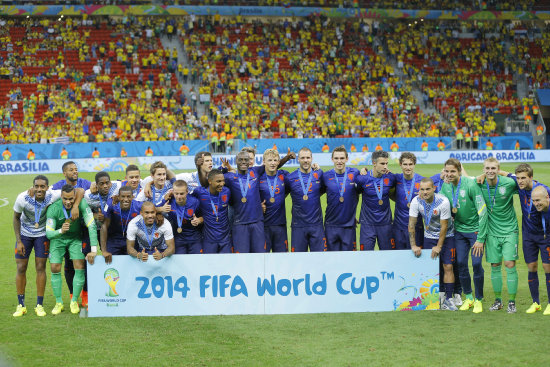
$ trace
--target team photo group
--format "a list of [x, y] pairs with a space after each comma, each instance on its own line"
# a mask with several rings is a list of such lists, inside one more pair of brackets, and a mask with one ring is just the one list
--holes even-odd
[[[47, 259], [50, 259], [50, 279], [55, 302], [51, 315], [63, 312], [61, 264], [71, 297], [70, 312], [79, 313], [81, 307], [87, 307], [86, 261], [92, 266], [100, 248], [106, 263], [111, 263], [113, 255], [133, 256], [140, 262], [157, 261], [175, 254], [257, 253], [270, 252], [352, 251], [397, 250], [412, 251], [415, 256], [429, 256], [440, 261], [441, 310], [482, 312], [484, 295], [483, 256], [491, 267], [490, 276], [495, 298], [489, 310], [496, 311], [504, 308], [502, 265], [506, 273], [507, 313], [517, 312], [515, 300], [519, 281], [515, 263], [518, 259], [519, 227], [513, 203], [515, 193], [519, 196], [522, 214], [522, 249], [528, 269], [528, 286], [533, 300], [526, 313], [542, 311], [539, 293], [538, 260], [540, 254], [544, 271], [547, 294], [550, 298], [550, 240], [545, 232], [550, 225], [549, 200], [550, 189], [534, 179], [532, 166], [519, 164], [513, 173], [504, 172], [495, 158], [486, 159], [477, 177], [468, 176], [458, 159], [448, 159], [437, 173], [428, 178], [415, 173], [417, 159], [413, 153], [403, 152], [399, 158], [400, 174], [388, 170], [389, 154], [383, 150], [372, 153], [372, 167], [359, 169], [347, 166], [348, 154], [344, 146], [332, 150], [333, 169], [324, 171], [314, 162], [311, 150], [304, 146], [297, 154], [289, 151], [282, 159], [275, 148], [263, 152], [263, 166], [254, 166], [255, 150], [247, 147], [237, 154], [234, 168], [224, 159], [221, 167], [214, 168], [211, 153], [201, 152], [195, 156], [196, 171], [176, 174], [159, 161], [152, 164], [146, 178], [135, 164], [128, 166], [123, 180], [118, 180], [103, 171], [96, 174], [94, 183], [79, 177], [77, 165], [70, 160], [63, 165], [63, 180], [52, 184], [44, 174], [34, 177], [31, 187], [19, 194], [14, 205], [13, 225], [15, 234], [16, 283], [18, 302], [14, 317], [26, 315], [25, 294], [28, 261], [33, 249], [35, 256], [37, 299], [35, 313], [39, 316], [47, 316], [43, 304], [47, 275]], [[291, 195], [290, 249], [287, 234], [286, 195]], [[300, 167], [292, 172], [281, 169], [289, 159], [296, 159]], [[542, 314], [550, 316], [550, 304]], [[361, 200], [360, 214], [357, 219], [357, 206]], [[326, 194], [326, 208], [320, 201]], [[361, 225], [357, 244], [357, 225]], [[473, 277], [468, 269], [471, 261]]]

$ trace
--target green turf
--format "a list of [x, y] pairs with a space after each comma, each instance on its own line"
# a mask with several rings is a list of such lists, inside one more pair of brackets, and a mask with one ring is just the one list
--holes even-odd
[[[518, 313], [510, 316], [504, 311], [489, 313], [488, 308], [494, 298], [486, 265], [484, 313], [475, 315], [470, 312], [441, 312], [435, 311], [261, 316], [155, 317], [104, 319], [81, 319], [67, 311], [56, 317], [50, 315], [54, 300], [48, 278], [45, 301], [48, 316], [40, 320], [31, 310], [35, 300], [33, 260], [29, 263], [26, 301], [30, 314], [15, 320], [11, 315], [16, 307], [14, 245], [12, 225], [12, 207], [16, 195], [32, 183], [32, 175], [7, 176], [3, 174], [0, 178], [0, 200], [7, 197], [9, 204], [0, 208], [0, 236], [4, 239], [1, 251], [2, 264], [0, 268], [0, 365], [6, 360], [14, 365], [31, 366], [147, 366], [156, 364], [163, 366], [433, 366], [548, 366], [548, 357], [543, 346], [550, 338], [550, 317], [543, 317], [541, 313], [530, 315], [523, 313], [530, 303], [526, 267], [521, 253], [518, 263], [520, 281], [517, 301]], [[550, 184], [550, 164], [533, 164], [536, 178], [545, 184]], [[417, 166], [417, 173], [430, 176], [439, 170], [439, 166]], [[541, 299], [546, 307], [546, 293], [543, 273], [539, 270]], [[480, 174], [480, 165], [465, 165], [470, 174]], [[515, 165], [503, 164], [503, 169], [512, 171]], [[57, 181], [62, 175], [50, 175], [51, 182]], [[520, 218], [519, 200], [515, 200], [517, 214]], [[81, 177], [91, 179], [94, 174], [82, 173]], [[65, 302], [68, 306], [68, 295], [64, 285]], [[392, 164], [391, 171], [398, 172], [399, 168]], [[121, 174], [113, 173], [112, 178], [121, 178]]]

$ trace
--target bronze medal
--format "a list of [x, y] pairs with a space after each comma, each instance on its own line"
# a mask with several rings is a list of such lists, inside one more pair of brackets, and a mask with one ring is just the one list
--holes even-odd
[[70, 219], [66, 219], [65, 222], [66, 223], [71, 223], [71, 220]]
[[247, 201], [246, 197], [243, 197], [241, 200], [242, 203], [246, 203]]
[[182, 233], [182, 228], [180, 227], [178, 227], [177, 230], [178, 233]]
[[456, 207], [453, 207], [452, 209], [452, 213], [456, 214], [458, 210]]
[[303, 195], [303, 200], [306, 201], [308, 200], [308, 195]]
[[383, 205], [383, 201], [381, 198], [378, 202], [379, 205]]
[[34, 225], [37, 230], [39, 227], [39, 223], [37, 222], [35, 222], [35, 225]]
[[407, 207], [410, 208], [410, 203], [407, 203]]
[[270, 198], [269, 202], [270, 200], [270, 203], [274, 203], [275, 202], [275, 198], [271, 197], [273, 198]]
[[342, 196], [340, 196], [339, 201], [343, 203], [344, 201], [344, 197]]

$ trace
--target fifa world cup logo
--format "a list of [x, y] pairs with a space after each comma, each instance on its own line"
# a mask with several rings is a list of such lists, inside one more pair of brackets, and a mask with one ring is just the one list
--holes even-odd
[[104, 279], [107, 284], [108, 284], [109, 288], [108, 292], [106, 294], [107, 296], [112, 297], [116, 297], [119, 295], [116, 290], [116, 284], [118, 283], [119, 279], [119, 274], [117, 270], [113, 268], [110, 268], [105, 271], [104, 275]]

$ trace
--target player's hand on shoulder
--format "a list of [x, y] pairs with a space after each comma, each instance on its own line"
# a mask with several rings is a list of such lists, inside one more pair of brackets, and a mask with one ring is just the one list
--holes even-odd
[[164, 216], [160, 213], [158, 213], [156, 214], [156, 218], [157, 226], [159, 227], [163, 225], [164, 223], [164, 218], [165, 220]]
[[368, 169], [366, 167], [362, 167], [364, 168], [361, 168], [360, 173], [360, 175], [367, 175], [368, 173]]
[[485, 181], [486, 176], [485, 174], [481, 174], [481, 175], [476, 177], [476, 183], [481, 184]]
[[152, 198], [152, 193], [151, 186], [153, 182], [154, 181], [151, 181], [147, 183], [143, 189], [143, 194], [144, 192], [145, 197], [150, 198]]
[[320, 170], [320, 165], [317, 163], [313, 163], [312, 165], [312, 169], [315, 171]]
[[97, 186], [95, 182], [92, 182], [90, 186], [90, 190], [89, 188], [91, 194], [97, 194], [98, 192]]
[[112, 203], [113, 205], [117, 205], [119, 202], [119, 197], [118, 195], [114, 195], [110, 198], [112, 199]]
[[79, 207], [75, 205], [71, 210], [71, 218], [73, 221], [77, 220], [80, 216], [80, 212]]
[[27, 190], [27, 192], [28, 196], [33, 197], [34, 197], [35, 191], [33, 187], [31, 187], [31, 188]]
[[172, 199], [173, 193], [173, 189], [169, 189], [167, 193], [165, 194], [164, 199], [166, 201], [170, 200], [171, 197]]

